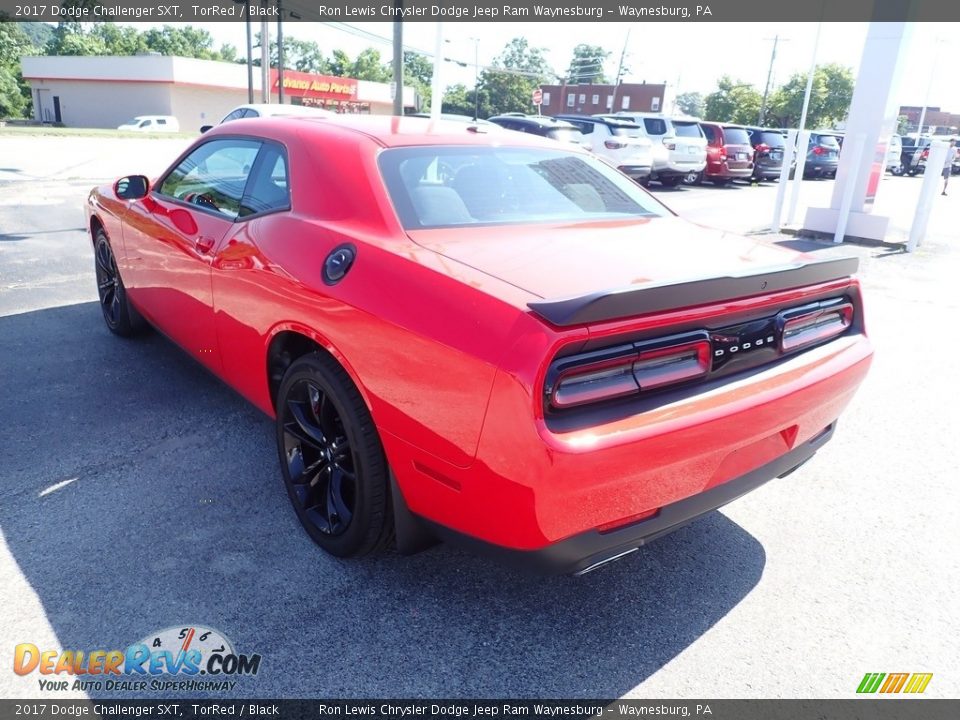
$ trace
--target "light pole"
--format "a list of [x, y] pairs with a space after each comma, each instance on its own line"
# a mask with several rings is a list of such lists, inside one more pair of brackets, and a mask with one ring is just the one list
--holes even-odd
[[474, 41], [475, 47], [475, 63], [474, 61], [475, 79], [474, 92], [475, 96], [474, 111], [474, 120], [478, 120], [479, 110], [479, 90], [478, 86], [479, 68], [478, 54], [479, 38], [475, 37], [467, 38]]
[[252, 104], [254, 101], [253, 78], [252, 51], [252, 33], [250, 15], [250, 0], [234, 0], [237, 5], [241, 3], [245, 5], [246, 47], [246, 57], [248, 90], [248, 103]]

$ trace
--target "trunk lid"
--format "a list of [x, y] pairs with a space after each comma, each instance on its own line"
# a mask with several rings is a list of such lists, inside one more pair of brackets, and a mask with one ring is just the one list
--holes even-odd
[[441, 255], [490, 275], [541, 298], [548, 299], [583, 295], [604, 291], [701, 278], [748, 274], [752, 271], [797, 262], [799, 253], [718, 230], [706, 228], [675, 217], [653, 217], [619, 221], [561, 224], [512, 225], [419, 230], [407, 231], [414, 242]]

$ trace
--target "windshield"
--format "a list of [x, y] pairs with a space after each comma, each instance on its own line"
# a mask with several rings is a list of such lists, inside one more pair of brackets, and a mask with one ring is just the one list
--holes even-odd
[[548, 130], [547, 137], [558, 141], [579, 142], [583, 139], [583, 135], [577, 128], [555, 128]]
[[746, 129], [739, 127], [731, 127], [725, 126], [723, 129], [724, 138], [726, 144], [738, 144], [751, 145], [750, 140]]
[[826, 147], [835, 148], [839, 149], [840, 145], [837, 138], [831, 135], [819, 135], [818, 140], [819, 144]]
[[410, 229], [479, 225], [506, 225], [533, 222], [579, 221], [669, 215], [668, 211], [623, 174], [593, 157], [565, 151], [534, 148], [453, 147], [413, 147], [389, 149], [380, 154], [379, 165], [392, 202], [404, 227]]
[[704, 137], [702, 132], [698, 123], [692, 122], [683, 122], [673, 121], [676, 136], [687, 137]]

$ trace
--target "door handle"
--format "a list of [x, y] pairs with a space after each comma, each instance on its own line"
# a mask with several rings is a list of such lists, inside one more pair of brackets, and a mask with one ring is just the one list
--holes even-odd
[[207, 254], [212, 250], [215, 244], [215, 239], [210, 237], [200, 236], [195, 242], [195, 249], [202, 254]]

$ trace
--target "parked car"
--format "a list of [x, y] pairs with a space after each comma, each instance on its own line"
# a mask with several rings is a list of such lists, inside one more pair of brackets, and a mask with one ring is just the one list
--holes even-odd
[[594, 153], [639, 183], [645, 185], [649, 183], [653, 160], [650, 140], [643, 136], [638, 125], [621, 119], [574, 115], [556, 115], [557, 119], [572, 123], [583, 135], [581, 146]]
[[706, 165], [706, 138], [696, 118], [686, 117], [672, 117], [657, 113], [621, 112], [597, 116], [625, 120], [636, 123], [641, 129], [644, 135], [651, 140], [653, 149], [653, 166], [650, 178], [666, 186], [673, 187], [679, 184], [686, 176], [702, 172]]
[[[320, 117], [325, 116], [329, 117], [336, 116], [336, 113], [320, 108], [309, 106], [277, 103], [269, 104], [254, 104], [241, 105], [231, 111], [221, 119], [220, 124], [240, 119], [264, 117], [291, 116], [307, 116]], [[212, 129], [213, 125], [205, 125], [200, 128], [200, 132], [204, 133]]]
[[142, 116], [138, 116], [118, 126], [117, 130], [123, 131], [142, 132], [179, 132], [179, 123], [176, 117], [167, 115], [146, 115]]
[[785, 152], [785, 137], [779, 130], [759, 127], [748, 127], [747, 130], [754, 153], [754, 167], [752, 177], [757, 180], [773, 180], [780, 178]]
[[698, 174], [697, 183], [706, 179], [719, 186], [725, 185], [736, 179], [750, 179], [754, 173], [754, 150], [746, 127], [741, 125], [707, 122], [699, 123], [707, 140], [707, 161], [704, 170]]
[[[135, 174], [91, 190], [86, 209], [102, 316], [110, 332], [128, 337], [147, 321], [274, 420], [280, 473], [297, 516], [311, 538], [333, 556], [350, 557], [377, 551], [395, 538], [400, 553], [412, 552], [435, 537], [457, 540], [523, 566], [581, 574], [618, 558], [806, 462], [834, 433], [836, 421], [868, 371], [871, 358], [854, 258], [815, 259], [785, 248], [691, 224], [583, 148], [517, 132], [477, 133], [461, 124], [376, 116], [342, 116], [323, 123], [299, 118], [238, 119], [202, 135], [154, 180]], [[779, 522], [808, 522], [808, 509], [785, 506]], [[154, 346], [129, 346], [113, 359], [119, 366]], [[442, 161], [457, 171], [442, 181], [430, 169]], [[211, 467], [225, 448], [209, 446]]]
[[[952, 138], [949, 136], [937, 136], [935, 137], [921, 137], [914, 146], [907, 148], [911, 155], [906, 171], [911, 176], [925, 173], [932, 140], [947, 142]], [[960, 174], [960, 157], [954, 152], [954, 158], [951, 168], [951, 174]]]
[[489, 121], [507, 129], [545, 137], [555, 140], [580, 144], [584, 141], [584, 137], [579, 128], [569, 122], [555, 118], [542, 116], [527, 116], [519, 114], [509, 113], [500, 116], [490, 117]]
[[819, 132], [811, 132], [808, 143], [807, 152], [803, 174], [804, 178], [821, 177], [835, 177], [838, 165], [840, 149], [840, 144], [835, 133]]

